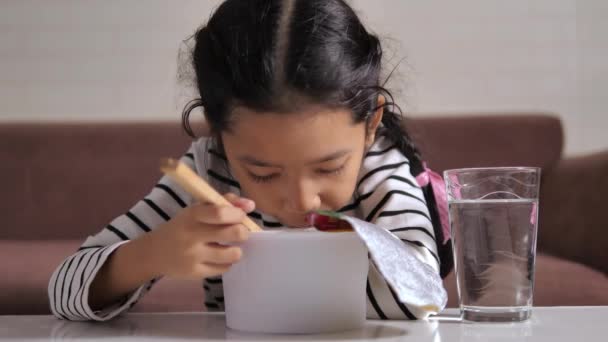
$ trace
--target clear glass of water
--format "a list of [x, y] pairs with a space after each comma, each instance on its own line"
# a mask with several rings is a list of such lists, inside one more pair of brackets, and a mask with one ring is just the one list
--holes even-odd
[[477, 322], [481, 321], [498, 322], [526, 320], [531, 316], [533, 293], [539, 200], [540, 169], [531, 167], [504, 167], [502, 168], [480, 168], [448, 170], [444, 172], [448, 199], [449, 213], [455, 263], [455, 268], [461, 311], [464, 320]]

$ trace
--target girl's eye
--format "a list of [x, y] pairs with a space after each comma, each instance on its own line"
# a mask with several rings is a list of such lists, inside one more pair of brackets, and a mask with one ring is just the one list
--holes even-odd
[[[255, 183], [268, 183], [272, 181], [277, 178], [280, 174], [274, 173], [267, 175], [260, 176], [255, 174], [251, 172], [248, 172], [249, 175]], [[331, 169], [320, 169], [316, 170], [317, 173], [323, 175], [327, 175], [331, 176], [340, 174], [345, 168], [345, 164], [337, 168]]]
[[259, 183], [267, 183], [271, 181], [275, 178], [276, 178], [277, 174], [271, 174], [262, 176], [256, 175], [250, 172], [249, 173], [249, 174], [253, 181]]
[[339, 167], [334, 169], [320, 169], [316, 171], [320, 174], [327, 175], [335, 175], [339, 174], [345, 169], [345, 165], [343, 165]]

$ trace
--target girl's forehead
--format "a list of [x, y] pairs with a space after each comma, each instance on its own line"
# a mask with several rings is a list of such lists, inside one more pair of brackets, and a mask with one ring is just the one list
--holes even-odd
[[317, 107], [311, 107], [306, 110], [290, 113], [255, 112], [244, 108], [235, 109], [230, 130], [222, 133], [222, 137], [227, 153], [252, 156], [263, 156], [270, 159], [282, 159], [313, 160], [320, 155], [329, 154], [338, 150], [354, 150], [363, 144], [365, 135], [365, 125], [361, 123], [354, 123], [351, 111], [343, 109], [332, 109]]
[[281, 135], [287, 132], [291, 133], [300, 132], [308, 130], [321, 131], [332, 128], [350, 130], [354, 125], [352, 117], [352, 113], [350, 110], [341, 108], [337, 109], [318, 106], [309, 106], [304, 109], [291, 112], [262, 112], [256, 111], [243, 107], [238, 107], [233, 111], [230, 127], [231, 134], [252, 134], [256, 135], [261, 132], [272, 132], [276, 135]]

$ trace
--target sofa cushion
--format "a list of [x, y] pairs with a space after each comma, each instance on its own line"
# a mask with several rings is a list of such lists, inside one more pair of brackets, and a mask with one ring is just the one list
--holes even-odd
[[161, 157], [179, 157], [189, 148], [190, 143], [178, 123], [24, 124], [0, 124], [0, 159], [6, 161], [0, 164], [0, 175], [3, 179], [4, 191], [12, 196], [5, 196], [0, 207], [0, 215], [5, 219], [0, 234], [0, 239], [81, 239], [100, 230], [115, 217], [124, 213], [149, 192], [161, 176], [159, 161]]
[[549, 170], [560, 160], [563, 143], [563, 133], [561, 123], [558, 117], [532, 113], [519, 115], [494, 113], [490, 115], [454, 115], [437, 117], [427, 116], [410, 120], [407, 127], [429, 165], [434, 170], [440, 172], [446, 169], [468, 167], [511, 166], [532, 166], [541, 167], [544, 172]]
[[82, 241], [72, 240], [46, 241], [38, 240], [34, 241], [20, 240], [0, 240], [0, 274], [4, 277], [0, 283], [0, 315], [13, 314], [46, 314], [50, 313], [47, 291], [48, 283], [53, 272], [65, 258], [77, 250]]
[[[82, 241], [78, 240], [53, 240], [47, 241], [37, 240], [33, 241], [21, 240], [0, 240], [0, 273], [3, 278], [0, 282], [0, 315], [15, 314], [49, 314], [50, 310], [47, 292], [48, 283], [52, 274], [62, 261], [77, 250]], [[163, 312], [172, 311], [201, 311], [204, 306], [202, 281], [187, 281], [168, 279], [162, 279], [152, 289], [135, 307], [133, 311]]]
[[[0, 214], [4, 219], [0, 239], [79, 239], [100, 230], [115, 217], [122, 214], [150, 191], [160, 176], [157, 163], [161, 157], [180, 156], [188, 149], [190, 142], [177, 122], [159, 122], [155, 123], [63, 123], [50, 124], [8, 123], [0, 125], [0, 160], [9, 161], [0, 164], [0, 175], [4, 181], [4, 191], [8, 193], [0, 206]], [[563, 143], [561, 123], [557, 117], [531, 113], [522, 115], [500, 115], [416, 118], [411, 120], [411, 132], [431, 167], [437, 171], [458, 167], [520, 165], [541, 166], [546, 172], [558, 161]]]
[[[60, 262], [77, 249], [81, 242], [80, 240], [37, 241], [15, 240], [0, 240], [0, 273], [4, 278], [0, 283], [0, 314], [49, 314], [47, 287], [51, 275]], [[608, 279], [604, 274], [582, 265], [542, 254], [537, 257], [537, 266], [534, 304], [538, 306], [565, 305], [608, 305]], [[162, 279], [152, 289], [132, 310], [137, 311], [159, 312], [182, 311], [198, 311], [203, 309], [203, 290], [201, 281], [185, 281], [169, 279]], [[449, 306], [454, 307], [458, 305], [455, 282], [452, 274], [445, 280], [449, 295]]]
[[[593, 305], [608, 305], [608, 277], [603, 273], [581, 264], [544, 254], [538, 254], [536, 260], [536, 266], [533, 302], [535, 306], [570, 306]], [[448, 292], [448, 307], [458, 307], [457, 287], [453, 271], [444, 279], [444, 284]]]

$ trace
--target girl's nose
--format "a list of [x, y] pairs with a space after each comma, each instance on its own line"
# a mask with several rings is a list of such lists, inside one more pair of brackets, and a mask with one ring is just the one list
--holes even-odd
[[305, 213], [319, 209], [321, 204], [320, 197], [318, 191], [312, 183], [304, 181], [300, 181], [290, 186], [291, 191], [288, 192], [286, 200], [287, 204], [287, 209], [292, 212]]

